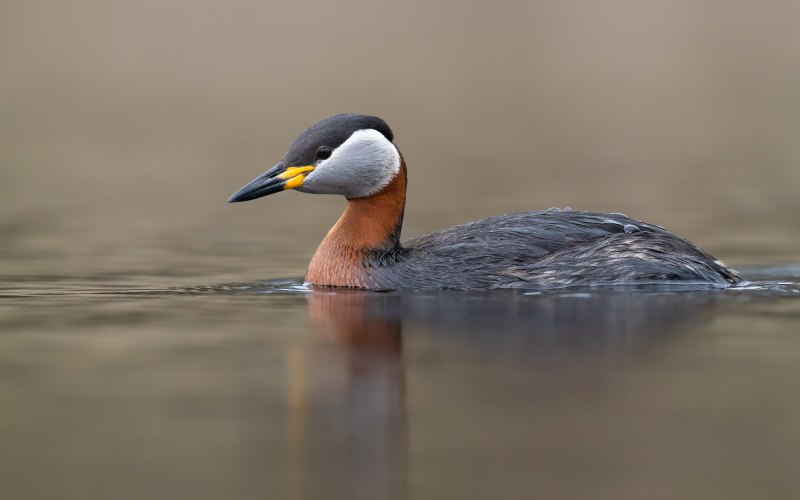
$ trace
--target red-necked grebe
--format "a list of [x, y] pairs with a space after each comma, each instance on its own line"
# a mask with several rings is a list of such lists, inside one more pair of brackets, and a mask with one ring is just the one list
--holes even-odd
[[371, 289], [447, 289], [474, 290], [555, 287], [559, 286], [636, 283], [696, 282], [724, 288], [742, 281], [738, 274], [686, 240], [672, 234], [662, 228], [620, 215], [554, 209], [501, 215], [435, 232], [400, 243], [407, 184], [405, 161], [393, 141], [393, 132], [383, 120], [374, 116], [343, 114], [324, 119], [299, 134], [281, 161], [232, 195], [228, 202], [240, 202], [291, 189], [309, 193], [344, 195], [348, 201], [344, 213], [325, 237], [310, 262], [305, 279], [309, 285]]

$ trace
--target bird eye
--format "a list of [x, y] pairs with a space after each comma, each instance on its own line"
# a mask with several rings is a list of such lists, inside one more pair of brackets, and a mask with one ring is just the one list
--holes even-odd
[[326, 159], [330, 157], [332, 153], [332, 148], [331, 148], [327, 146], [322, 146], [317, 149], [316, 154], [316, 159], [322, 160]]

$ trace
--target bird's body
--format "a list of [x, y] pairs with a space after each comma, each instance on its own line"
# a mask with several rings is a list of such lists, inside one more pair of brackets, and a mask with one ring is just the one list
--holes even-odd
[[[468, 290], [511, 289], [631, 283], [655, 283], [681, 281], [727, 286], [738, 281], [736, 275], [719, 262], [687, 241], [673, 235], [661, 228], [622, 216], [597, 213], [548, 210], [541, 212], [524, 212], [492, 217], [413, 238], [389, 250], [369, 249], [352, 254], [352, 266], [345, 265], [347, 280], [336, 282], [335, 274], [312, 276], [309, 282], [372, 289], [434, 288]], [[336, 259], [331, 254], [323, 253], [324, 259]]]
[[[307, 180], [312, 192], [343, 194], [348, 197], [348, 205], [340, 219], [323, 240], [309, 265], [305, 280], [311, 285], [371, 289], [446, 289], [469, 290], [513, 289], [609, 284], [687, 282], [723, 287], [742, 281], [737, 274], [689, 242], [659, 227], [621, 215], [555, 209], [501, 215], [438, 231], [400, 243], [406, 188], [406, 165], [392, 141], [393, 135], [382, 120], [361, 115], [337, 115], [314, 125], [296, 140], [284, 161], [237, 192], [230, 201], [242, 201], [288, 188], [305, 188]], [[313, 163], [309, 162], [309, 147], [318, 157], [323, 148], [331, 148]], [[359, 178], [370, 179], [363, 185], [357, 184]], [[303, 158], [300, 162], [291, 160], [292, 155]]]

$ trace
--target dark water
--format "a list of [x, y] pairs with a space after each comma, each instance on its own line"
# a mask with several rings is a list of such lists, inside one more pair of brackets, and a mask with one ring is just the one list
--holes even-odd
[[[696, 0], [588, 2], [323, 2], [217, 2], [178, 0], [36, 2], [4, 0], [0, 8], [0, 499], [361, 499], [400, 498], [441, 499], [795, 499], [800, 491], [800, 210], [800, 3]], [[667, 227], [743, 272], [753, 282], [739, 289], [601, 288], [531, 293], [362, 293], [303, 290], [297, 279], [344, 204], [336, 198], [288, 193], [232, 207], [224, 202], [233, 191], [277, 161], [300, 130], [325, 116], [342, 112], [374, 113], [388, 120], [409, 168], [409, 195], [403, 233], [406, 238], [494, 214], [559, 207], [621, 213]]]
[[712, 290], [682, 287], [626, 287], [511, 293], [309, 291], [297, 280], [203, 286], [124, 289], [102, 285], [52, 287], [53, 276], [4, 286], [0, 292], [0, 384], [2, 439], [0, 474], [9, 498], [404, 498], [756, 498], [789, 498], [800, 486], [795, 466], [800, 462], [800, 334], [800, 266], [747, 269], [754, 281], [738, 289]]

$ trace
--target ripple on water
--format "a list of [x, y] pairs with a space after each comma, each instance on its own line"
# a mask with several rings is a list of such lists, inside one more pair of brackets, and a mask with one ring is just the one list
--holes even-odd
[[[557, 295], [563, 298], [587, 298], [611, 292], [654, 294], [705, 292], [714, 292], [742, 294], [752, 294], [755, 298], [800, 296], [800, 264], [742, 268], [742, 274], [749, 279], [739, 285], [723, 289], [709, 286], [703, 283], [653, 283], [626, 285], [603, 285], [519, 290], [515, 292], [503, 292], [523, 296]], [[12, 286], [0, 288], [0, 299], [48, 297], [115, 296], [121, 297], [223, 295], [299, 295], [322, 291], [305, 284], [303, 279], [298, 277], [248, 282], [168, 287], [147, 287], [125, 288], [116, 284], [102, 287], [17, 288]], [[397, 291], [393, 293], [407, 295], [435, 295], [437, 291]], [[497, 294], [496, 290], [482, 293]], [[325, 290], [334, 294], [336, 290]]]

